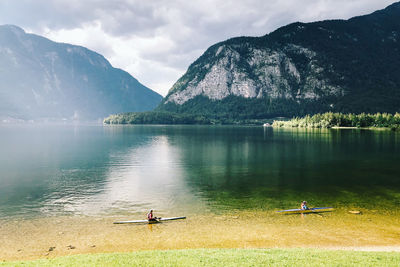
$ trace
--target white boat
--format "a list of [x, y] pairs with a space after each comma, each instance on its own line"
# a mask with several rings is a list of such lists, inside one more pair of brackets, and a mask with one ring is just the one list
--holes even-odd
[[334, 208], [330, 207], [318, 207], [316, 208], [312, 208], [304, 210], [302, 209], [293, 209], [277, 211], [278, 213], [287, 214], [304, 213], [314, 213], [329, 212], [334, 210]]
[[153, 221], [145, 220], [139, 220], [123, 221], [119, 221], [113, 223], [115, 224], [122, 224], [139, 223], [147, 223], [151, 224], [155, 223], [159, 223], [163, 221], [178, 220], [182, 219], [186, 219], [186, 217], [182, 216], [184, 217], [175, 217], [163, 218], [159, 218]]

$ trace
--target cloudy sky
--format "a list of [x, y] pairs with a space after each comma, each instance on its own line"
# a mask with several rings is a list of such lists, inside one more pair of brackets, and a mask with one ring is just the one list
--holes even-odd
[[12, 24], [22, 27], [28, 32], [42, 35], [55, 41], [71, 43], [84, 46], [105, 56], [113, 66], [126, 70], [145, 85], [165, 96], [179, 76], [184, 74], [188, 66], [212, 44], [237, 36], [261, 36], [289, 23], [298, 21], [305, 22], [337, 18], [344, 19], [381, 9], [394, 2], [394, 0], [197, 0], [5, 0], [0, 0], [0, 24]]

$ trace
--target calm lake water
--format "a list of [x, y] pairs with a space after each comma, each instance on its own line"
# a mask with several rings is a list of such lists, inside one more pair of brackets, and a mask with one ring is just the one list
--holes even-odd
[[276, 129], [259, 127], [209, 126], [88, 126], [0, 125], [0, 218], [27, 218], [41, 216], [76, 215], [101, 216], [124, 216], [141, 215], [151, 208], [156, 210], [157, 215], [188, 215], [200, 213], [220, 213], [237, 210], [273, 210], [295, 208], [304, 198], [313, 206], [326, 206], [374, 209], [398, 209], [400, 201], [400, 133], [391, 131], [345, 130]]

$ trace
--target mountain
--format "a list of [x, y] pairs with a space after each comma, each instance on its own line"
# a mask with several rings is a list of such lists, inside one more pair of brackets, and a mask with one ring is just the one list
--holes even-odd
[[25, 33], [23, 29], [12, 25], [2, 25], [0, 29], [0, 118], [29, 119], [41, 119], [45, 118], [58, 119], [72, 119], [91, 120], [103, 118], [109, 114], [130, 111], [144, 111], [154, 109], [160, 102], [163, 97], [143, 85], [125, 71], [115, 68], [101, 55], [83, 47], [62, 43], [57, 43], [37, 35]]
[[293, 23], [261, 37], [238, 37], [214, 45], [207, 49], [205, 53], [190, 66], [185, 74], [174, 84], [158, 109], [163, 111], [249, 118], [303, 115], [309, 113], [332, 111], [337, 112], [400, 112], [400, 2], [391, 5], [385, 9], [363, 16], [355, 17], [348, 20], [333, 20], [310, 23]]

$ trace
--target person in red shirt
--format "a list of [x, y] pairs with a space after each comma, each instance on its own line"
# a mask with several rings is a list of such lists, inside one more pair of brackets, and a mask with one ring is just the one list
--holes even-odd
[[151, 211], [147, 214], [147, 218], [149, 222], [152, 221], [157, 221], [158, 218], [153, 216], [153, 210], [149, 210]]

